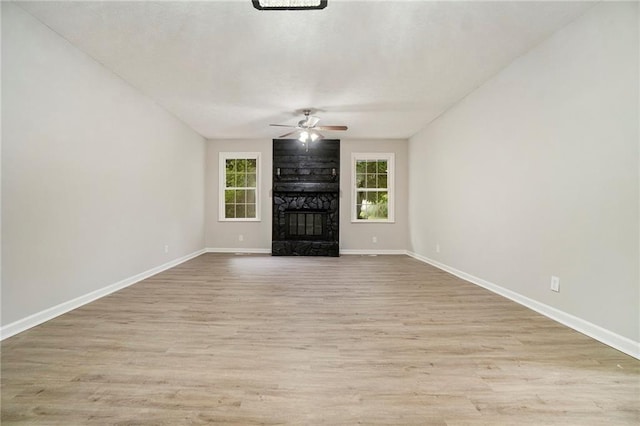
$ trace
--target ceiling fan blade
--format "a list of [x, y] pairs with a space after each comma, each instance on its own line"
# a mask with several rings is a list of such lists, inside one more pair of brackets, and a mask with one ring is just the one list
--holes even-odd
[[274, 124], [269, 124], [269, 126], [285, 127], [296, 128], [298, 127], [294, 125], [290, 125]]
[[313, 116], [308, 116], [306, 122], [306, 127], [310, 128], [315, 126], [319, 121], [320, 120], [319, 117]]
[[314, 128], [317, 130], [339, 130], [343, 131], [348, 129], [348, 127], [343, 125], [336, 125], [332, 126], [330, 125], [328, 126], [318, 126]]
[[299, 130], [295, 130], [295, 131], [290, 132], [286, 134], [279, 136], [279, 138], [284, 138], [288, 136], [292, 135], [299, 132], [297, 131]]

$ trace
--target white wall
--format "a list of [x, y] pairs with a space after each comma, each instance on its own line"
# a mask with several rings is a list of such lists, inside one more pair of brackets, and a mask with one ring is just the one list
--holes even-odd
[[[370, 140], [348, 139], [341, 143], [341, 178], [340, 185], [341, 189], [340, 240], [342, 250], [373, 251], [405, 251], [408, 246], [408, 141], [399, 139], [376, 139]], [[351, 161], [352, 153], [395, 153], [395, 221], [391, 223], [375, 223], [351, 222], [352, 184], [352, 166]], [[373, 237], [377, 238], [377, 242], [373, 244]]]
[[[341, 140], [341, 160], [340, 237], [341, 249], [363, 251], [405, 250], [408, 243], [407, 195], [408, 191], [407, 153], [408, 145], [406, 140], [348, 140]], [[206, 197], [206, 247], [216, 250], [259, 250], [269, 252], [271, 248], [272, 218], [272, 140], [209, 140], [207, 148]], [[350, 161], [352, 152], [393, 152], [396, 156], [396, 223], [351, 223], [350, 217], [351, 183]], [[218, 221], [219, 173], [219, 152], [260, 152], [262, 157], [261, 212], [262, 221], [258, 222], [222, 222]], [[372, 243], [372, 236], [377, 236], [378, 243]], [[239, 241], [239, 235], [243, 235], [243, 241]]]
[[203, 249], [205, 143], [203, 139], [157, 105], [13, 4], [2, 3], [2, 265], [2, 326], [7, 325], [197, 251]]
[[[206, 169], [206, 228], [205, 243], [207, 248], [226, 251], [236, 249], [270, 251], [271, 247], [271, 195], [272, 143], [271, 139], [257, 140], [236, 140], [207, 140]], [[260, 175], [261, 180], [260, 191], [260, 208], [261, 220], [257, 222], [242, 222], [218, 221], [219, 195], [219, 152], [261, 152]], [[239, 241], [239, 235], [243, 235], [243, 241]]]
[[[630, 341], [640, 342], [639, 209], [638, 5], [634, 3], [601, 3], [519, 59], [419, 133], [409, 142], [411, 251], [567, 313]], [[560, 294], [549, 291], [550, 276], [560, 276]]]

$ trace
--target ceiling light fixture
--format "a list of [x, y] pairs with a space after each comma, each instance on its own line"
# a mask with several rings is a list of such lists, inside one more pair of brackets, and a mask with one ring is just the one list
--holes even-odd
[[302, 130], [298, 138], [307, 153], [309, 150], [309, 144], [323, 138], [321, 134], [313, 130]]
[[252, 0], [253, 6], [259, 10], [311, 10], [324, 9], [327, 5], [327, 0]]
[[313, 142], [317, 140], [323, 136], [318, 133], [318, 132], [311, 130], [309, 131], [305, 130], [300, 133], [300, 135], [298, 139], [299, 140], [304, 143], [305, 142], [309, 141]]

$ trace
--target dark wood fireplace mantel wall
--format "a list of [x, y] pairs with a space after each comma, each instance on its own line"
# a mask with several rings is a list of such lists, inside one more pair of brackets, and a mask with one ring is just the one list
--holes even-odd
[[310, 143], [307, 151], [300, 141], [293, 139], [273, 139], [273, 210], [272, 255], [339, 256], [339, 199], [340, 141], [327, 139]]

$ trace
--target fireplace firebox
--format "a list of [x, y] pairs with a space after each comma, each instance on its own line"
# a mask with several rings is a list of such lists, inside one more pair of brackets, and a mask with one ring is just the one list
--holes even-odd
[[321, 211], [289, 210], [285, 212], [285, 235], [287, 239], [299, 239], [322, 240], [326, 238], [325, 232], [327, 211]]

